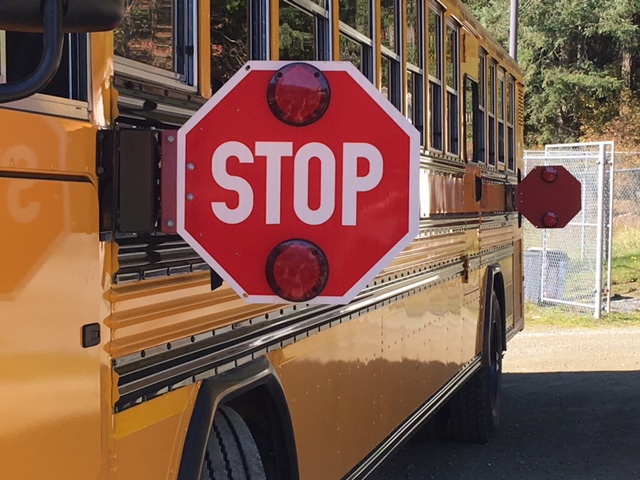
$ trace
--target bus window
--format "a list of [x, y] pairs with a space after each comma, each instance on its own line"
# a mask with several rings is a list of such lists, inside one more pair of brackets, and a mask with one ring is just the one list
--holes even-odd
[[506, 111], [507, 115], [506, 120], [507, 126], [508, 162], [507, 166], [508, 170], [513, 171], [515, 170], [515, 138], [514, 134], [515, 112], [515, 82], [513, 77], [509, 76], [507, 84], [506, 101]]
[[351, 0], [339, 0], [339, 7], [340, 29], [340, 60], [349, 61], [353, 63], [370, 81], [374, 82], [373, 61], [373, 47], [371, 21], [371, 1]]
[[[62, 58], [60, 66], [53, 78], [40, 93], [52, 96], [85, 102], [88, 100], [87, 51], [87, 34], [65, 34], [64, 39]], [[35, 71], [42, 55], [42, 34], [36, 33], [6, 32], [5, 36], [6, 52], [6, 81], [10, 83], [19, 81], [26, 78]]]
[[310, 61], [319, 59], [318, 38], [318, 23], [313, 13], [293, 3], [282, 0], [280, 2], [280, 49], [279, 56], [280, 60], [308, 60]]
[[489, 165], [496, 166], [496, 123], [495, 119], [496, 105], [496, 67], [495, 63], [492, 59], [488, 65], [487, 88], [488, 127], [488, 131], [489, 143], [488, 147], [489, 157]]
[[398, 6], [395, 0], [382, 0], [380, 5], [381, 9], [380, 22], [380, 26], [382, 45], [382, 58], [381, 56], [382, 68], [381, 89], [386, 95], [393, 105], [400, 110], [402, 109], [401, 77], [400, 60], [398, 44]]
[[118, 71], [136, 77], [140, 77], [162, 83], [178, 85], [195, 85], [194, 59], [195, 55], [195, 29], [193, 23], [194, 0], [181, 1], [175, 0], [157, 0], [153, 2], [142, 0], [125, 0], [125, 17], [114, 35], [115, 53], [118, 57], [116, 65]]
[[459, 155], [460, 151], [459, 140], [459, 58], [459, 27], [449, 23], [446, 28], [446, 76], [448, 133], [447, 137], [448, 141], [447, 148], [448, 152], [454, 155]]
[[249, 1], [242, 1], [229, 3], [225, 0], [211, 0], [211, 80], [214, 93], [251, 58], [250, 53], [249, 18]]
[[505, 162], [505, 91], [505, 73], [503, 69], [499, 67], [498, 71], [497, 92], [497, 110], [498, 132], [498, 162], [503, 165]]
[[443, 121], [442, 78], [442, 63], [443, 59], [442, 50], [442, 13], [430, 9], [429, 14], [429, 124], [429, 146], [434, 149], [439, 151], [443, 150]]
[[476, 149], [477, 155], [474, 155], [474, 161], [481, 163], [486, 163], [486, 126], [487, 122], [486, 103], [487, 96], [486, 93], [486, 52], [482, 49], [480, 49], [479, 56], [479, 72], [480, 82], [478, 88], [478, 140], [476, 143]]
[[465, 79], [464, 102], [465, 141], [465, 152], [467, 162], [478, 162], [480, 157], [480, 148], [482, 144], [480, 123], [479, 106], [478, 83], [468, 75]]
[[424, 131], [424, 111], [423, 102], [424, 72], [423, 67], [424, 63], [423, 56], [423, 32], [421, 19], [423, 14], [423, 4], [422, 0], [408, 0], [407, 5], [407, 21], [406, 25], [407, 49], [406, 55], [407, 61], [407, 78], [406, 115], [416, 129], [420, 130], [421, 138], [421, 145], [424, 145], [425, 138]]

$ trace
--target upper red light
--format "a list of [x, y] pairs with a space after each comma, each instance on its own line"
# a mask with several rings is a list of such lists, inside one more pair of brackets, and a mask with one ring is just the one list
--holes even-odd
[[270, 288], [280, 297], [291, 302], [304, 302], [314, 298], [322, 292], [328, 280], [329, 268], [327, 259], [323, 251], [313, 243], [303, 240], [289, 240], [275, 247], [269, 255], [266, 266], [266, 275]]
[[548, 183], [552, 183], [556, 180], [558, 176], [558, 169], [552, 166], [547, 166], [542, 170], [541, 175], [543, 180]]
[[283, 67], [274, 74], [268, 86], [267, 98], [270, 109], [278, 119], [290, 125], [297, 126], [303, 126], [308, 125], [318, 120], [325, 114], [330, 102], [330, 90], [328, 81], [323, 73], [314, 66], [304, 63], [292, 63]]

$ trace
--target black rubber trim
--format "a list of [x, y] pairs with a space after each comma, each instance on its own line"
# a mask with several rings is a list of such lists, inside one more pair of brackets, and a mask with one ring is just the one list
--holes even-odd
[[487, 312], [491, 312], [491, 302], [492, 292], [495, 290], [496, 295], [500, 304], [501, 310], [501, 324], [503, 351], [506, 351], [507, 347], [506, 324], [506, 303], [504, 282], [501, 271], [501, 266], [498, 264], [493, 264], [488, 266], [487, 271], [487, 276], [485, 284], [484, 310], [485, 314], [483, 329], [483, 335], [488, 335], [487, 324], [489, 323], [487, 320]]
[[216, 410], [222, 402], [238, 397], [244, 393], [259, 386], [265, 387], [271, 396], [278, 410], [280, 426], [285, 432], [285, 448], [289, 463], [289, 480], [299, 480], [297, 456], [293, 426], [287, 403], [285, 394], [279, 381], [272, 371], [269, 361], [263, 357], [247, 364], [204, 381], [200, 389], [192, 415], [183, 450], [178, 476], [178, 480], [191, 480], [200, 478], [200, 474], [205, 458], [209, 436], [212, 429]]
[[35, 180], [56, 181], [74, 182], [83, 183], [93, 183], [87, 176], [79, 175], [50, 173], [22, 172], [0, 171], [0, 178], [11, 178]]

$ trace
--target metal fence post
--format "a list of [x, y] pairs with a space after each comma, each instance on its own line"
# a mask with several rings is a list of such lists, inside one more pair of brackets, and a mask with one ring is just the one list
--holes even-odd
[[604, 235], [604, 189], [606, 158], [605, 144], [600, 145], [597, 172], [598, 176], [597, 189], [597, 224], [596, 247], [596, 263], [595, 286], [595, 297], [594, 318], [601, 319], [602, 303], [602, 286]]

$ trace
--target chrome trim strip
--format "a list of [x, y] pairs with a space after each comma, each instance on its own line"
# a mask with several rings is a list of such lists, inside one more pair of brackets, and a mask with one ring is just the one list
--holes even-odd
[[323, 306], [308, 308], [276, 319], [257, 322], [250, 320], [207, 334], [198, 335], [201, 345], [196, 344], [195, 337], [189, 338], [189, 344], [181, 348], [171, 345], [157, 347], [144, 353], [134, 354], [114, 361], [114, 368], [119, 376], [119, 387], [120, 399], [116, 405], [116, 411], [129, 407], [149, 395], [154, 396], [176, 383], [192, 377], [192, 381], [197, 381], [195, 376], [205, 373], [209, 376], [219, 373], [221, 368], [227, 370], [272, 350], [319, 332], [327, 328], [361, 316], [373, 309], [379, 308], [424, 289], [433, 287], [462, 275], [464, 268], [463, 262], [410, 275], [388, 283], [381, 283], [366, 290], [348, 306]]

